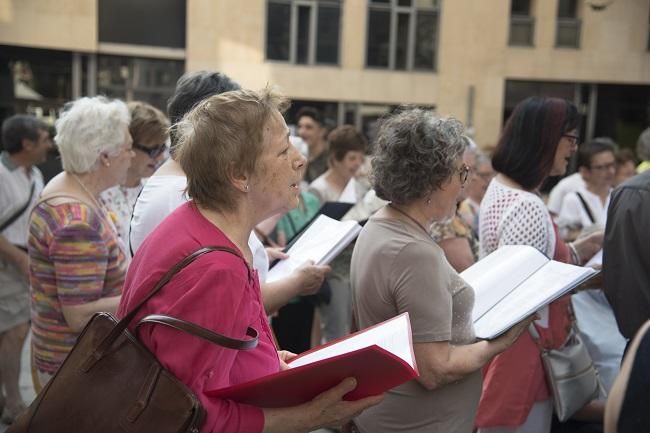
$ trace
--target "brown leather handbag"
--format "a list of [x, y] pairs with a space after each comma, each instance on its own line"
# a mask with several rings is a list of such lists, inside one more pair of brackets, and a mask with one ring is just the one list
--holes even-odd
[[[198, 399], [191, 390], [163, 367], [149, 350], [143, 346], [127, 328], [142, 306], [162, 288], [173, 276], [200, 256], [215, 251], [227, 252], [242, 257], [229, 247], [209, 246], [197, 250], [179, 262], [163, 276], [149, 293], [119, 322], [110, 313], [96, 313], [82, 332], [72, 350], [59, 369], [22, 416], [9, 427], [8, 433], [30, 432], [35, 433], [114, 432], [145, 433], [200, 432], [205, 413]], [[227, 337], [183, 320], [163, 315], [149, 315], [137, 322], [136, 328], [147, 323], [169, 326], [227, 348], [241, 350], [254, 348], [258, 341], [258, 332], [252, 328], [247, 329], [248, 340], [239, 340]]]

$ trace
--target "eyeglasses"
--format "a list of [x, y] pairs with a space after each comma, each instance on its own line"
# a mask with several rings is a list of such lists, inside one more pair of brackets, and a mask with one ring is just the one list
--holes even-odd
[[575, 145], [580, 142], [579, 141], [580, 137], [578, 135], [568, 134], [563, 134], [563, 137], [567, 138], [572, 141], [572, 144]]
[[462, 185], [465, 185], [469, 177], [470, 171], [471, 171], [470, 167], [465, 164], [463, 164], [457, 171], [459, 174], [460, 180]]
[[590, 167], [590, 170], [595, 170], [599, 171], [604, 170], [616, 170], [616, 165], [615, 161], [610, 163], [602, 164], [598, 165], [594, 165]]
[[163, 143], [155, 147], [151, 148], [145, 146], [134, 142], [132, 146], [134, 150], [135, 149], [145, 153], [151, 158], [154, 159], [163, 153], [166, 149], [166, 143]]

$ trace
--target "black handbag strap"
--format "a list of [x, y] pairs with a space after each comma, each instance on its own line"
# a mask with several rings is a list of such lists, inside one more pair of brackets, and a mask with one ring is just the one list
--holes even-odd
[[8, 227], [12, 224], [19, 218], [22, 216], [29, 206], [32, 200], [34, 194], [35, 188], [35, 180], [31, 184], [30, 193], [28, 198], [25, 204], [13, 214], [5, 221], [0, 226], [0, 232], [4, 231]]
[[[231, 248], [223, 246], [205, 246], [196, 250], [181, 260], [166, 272], [146, 296], [131, 309], [117, 324], [113, 329], [98, 346], [92, 356], [96, 360], [100, 360], [111, 347], [113, 343], [125, 330], [129, 325], [143, 305], [161, 290], [177, 273], [200, 257], [210, 252], [219, 251], [230, 253], [244, 260], [241, 255]], [[223, 342], [236, 342], [234, 348], [241, 349], [251, 348], [256, 346], [258, 341], [258, 332], [252, 328], [248, 328], [247, 335], [253, 337], [249, 340], [238, 340], [229, 338], [213, 332], [194, 324], [166, 316], [158, 315], [158, 320], [151, 322], [174, 327], [181, 330], [198, 336], [219, 345]], [[183, 323], [182, 328], [171, 325], [178, 325], [179, 321]], [[161, 322], [160, 317], [166, 317]]]
[[586, 213], [592, 224], [595, 224], [595, 219], [587, 203], [583, 197], [580, 193], [576, 191], [575, 193], [580, 201]]

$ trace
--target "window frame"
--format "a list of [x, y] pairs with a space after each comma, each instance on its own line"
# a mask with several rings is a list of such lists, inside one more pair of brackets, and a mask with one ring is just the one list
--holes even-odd
[[[580, 0], [576, 0], [574, 15], [573, 17], [560, 17], [560, 2], [563, 0], [558, 0], [556, 15], [555, 34], [555, 48], [580, 49], [581, 45], [582, 20], [580, 17]], [[571, 44], [561, 44], [559, 38], [561, 28], [571, 28], [575, 30], [575, 43]]]
[[[336, 67], [340, 66], [341, 56], [343, 9], [344, 0], [266, 0], [265, 5], [264, 51], [265, 62], [289, 64], [304, 66], [327, 66]], [[268, 16], [270, 3], [281, 4], [288, 4], [290, 8], [289, 39], [289, 60], [273, 59], [268, 57], [268, 31], [269, 21]], [[319, 6], [339, 6], [339, 12], [338, 39], [336, 62], [330, 63], [318, 62], [316, 54], [317, 46], [318, 20], [318, 10]], [[298, 31], [298, 9], [302, 6], [310, 7], [307, 63], [297, 63]]]
[[[512, 8], [512, 0], [510, 2], [509, 15], [508, 38], [507, 45], [510, 47], [516, 47], [523, 48], [535, 46], [535, 16], [533, 15], [533, 11], [535, 4], [533, 0], [529, 0], [529, 14], [525, 15], [520, 13], [513, 13]], [[528, 25], [529, 29], [529, 37], [527, 42], [522, 43], [513, 40], [513, 24]]]
[[646, 47], [646, 51], [650, 52], [650, 10], [649, 8], [648, 19], [648, 23], [647, 36]]
[[[388, 3], [373, 3], [373, 0], [368, 0], [367, 6], [365, 43], [364, 58], [364, 64], [367, 69], [396, 71], [397, 72], [437, 72], [438, 68], [438, 52], [440, 28], [441, 4], [440, 0], [434, 0], [436, 4], [432, 7], [417, 7], [417, 0], [412, 0], [411, 6], [402, 6], [398, 4], [398, 0], [388, 0]], [[369, 19], [371, 10], [389, 11], [390, 15], [390, 19], [388, 57], [388, 66], [383, 66], [369, 65], [368, 60], [368, 40], [370, 33]], [[417, 19], [417, 13], [420, 11], [433, 12], [436, 18], [436, 24], [434, 30], [433, 39], [432, 68], [415, 67], [414, 63], [415, 57], [415, 39]], [[398, 16], [401, 12], [409, 14], [406, 60], [406, 65], [404, 69], [399, 69], [395, 68], [397, 47], [397, 34]]]

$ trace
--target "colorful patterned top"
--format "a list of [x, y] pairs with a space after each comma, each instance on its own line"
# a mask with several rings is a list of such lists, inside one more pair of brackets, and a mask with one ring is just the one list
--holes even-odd
[[127, 187], [120, 185], [115, 186], [104, 191], [100, 195], [100, 200], [105, 207], [115, 216], [115, 224], [118, 234], [124, 243], [124, 245], [128, 245], [129, 241], [129, 236], [130, 226], [133, 210], [137, 199], [144, 185], [142, 182], [137, 187]]
[[438, 243], [442, 240], [457, 238], [463, 238], [467, 239], [475, 261], [479, 260], [478, 259], [479, 244], [472, 229], [462, 217], [457, 213], [450, 220], [442, 222], [434, 222], [431, 227], [431, 235], [435, 242]]
[[74, 202], [53, 205], [43, 202], [35, 207], [31, 215], [28, 243], [30, 262], [30, 279], [32, 299], [32, 341], [34, 358], [38, 370], [52, 374], [57, 370], [75, 343], [78, 333], [69, 328], [60, 306], [80, 305], [103, 298], [120, 295], [127, 267], [127, 257], [113, 225], [107, 218], [106, 214], [82, 203]]

